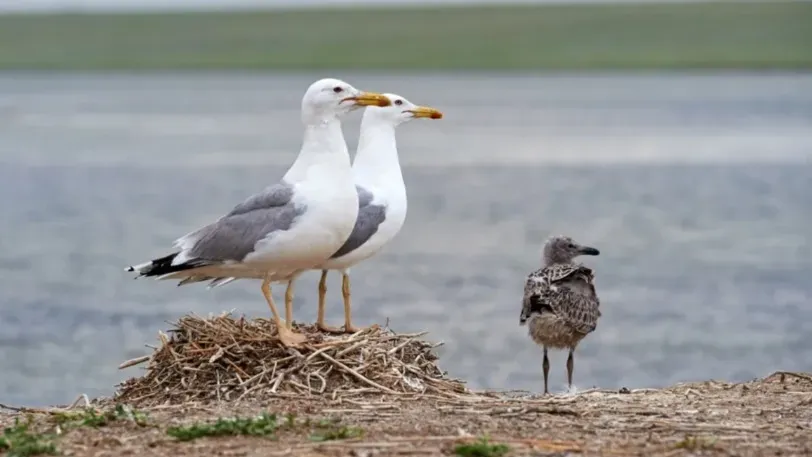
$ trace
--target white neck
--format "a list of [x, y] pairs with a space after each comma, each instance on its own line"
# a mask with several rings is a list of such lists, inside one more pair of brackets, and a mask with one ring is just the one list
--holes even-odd
[[398, 156], [395, 133], [395, 126], [390, 123], [367, 117], [363, 117], [361, 124], [358, 147], [353, 164], [353, 174], [357, 185], [382, 186], [393, 188], [398, 187], [404, 187]]
[[299, 155], [282, 180], [293, 183], [304, 180], [312, 167], [316, 165], [334, 168], [335, 172], [340, 173], [345, 170], [349, 173], [350, 161], [349, 154], [343, 134], [340, 121], [336, 118], [327, 118], [317, 122], [309, 123], [305, 126], [303, 141]]

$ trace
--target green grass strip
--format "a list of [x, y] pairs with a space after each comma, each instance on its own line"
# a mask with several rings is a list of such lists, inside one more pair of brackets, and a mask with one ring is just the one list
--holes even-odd
[[0, 16], [0, 69], [106, 70], [241, 69], [312, 70], [358, 69], [398, 70], [667, 69], [789, 69], [812, 68], [812, 3], [770, 1], [759, 3], [718, 2], [714, 3], [510, 6], [391, 9], [352, 9], [211, 13], [11, 15]]

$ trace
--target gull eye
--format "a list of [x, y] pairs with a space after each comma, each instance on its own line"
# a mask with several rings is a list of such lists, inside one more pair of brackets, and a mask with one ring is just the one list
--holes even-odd
[[343, 88], [339, 86], [337, 86], [333, 88], [333, 92], [335, 93], [339, 93], [343, 92]]
[[403, 104], [403, 101], [399, 99], [398, 99], [394, 101], [394, 104], [399, 106]]
[[569, 245], [568, 243], [568, 248], [575, 248], [575, 245], [571, 243]]

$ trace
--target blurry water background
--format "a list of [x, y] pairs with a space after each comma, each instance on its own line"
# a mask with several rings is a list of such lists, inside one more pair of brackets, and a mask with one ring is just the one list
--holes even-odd
[[[476, 388], [539, 390], [541, 383], [541, 354], [518, 325], [524, 276], [539, 265], [540, 244], [551, 234], [565, 233], [601, 250], [601, 256], [584, 260], [595, 268], [604, 313], [597, 329], [577, 350], [575, 379], [577, 387], [650, 387], [713, 378], [744, 380], [779, 369], [812, 370], [812, 309], [810, 305], [812, 254], [812, 74], [808, 73], [678, 73], [529, 75], [339, 73], [359, 88], [396, 92], [417, 103], [435, 106], [447, 115], [442, 121], [415, 121], [400, 128], [398, 142], [409, 194], [409, 213], [403, 231], [383, 252], [352, 270], [356, 323], [386, 323], [400, 332], [428, 330], [430, 339], [443, 341], [441, 365]], [[250, 316], [270, 316], [257, 282], [241, 281], [210, 292], [200, 285], [177, 288], [174, 282], [133, 281], [123, 267], [169, 252], [172, 240], [218, 217], [244, 198], [279, 179], [296, 155], [302, 137], [298, 112], [302, 91], [321, 74], [151, 73], [138, 76], [19, 73], [0, 74], [0, 398], [3, 402], [41, 405], [69, 402], [79, 394], [110, 395], [117, 381], [140, 374], [139, 368], [117, 371], [120, 361], [146, 353], [165, 323], [192, 311], [204, 315], [232, 309]], [[317, 272], [297, 283], [296, 320], [314, 321]], [[337, 325], [343, 317], [337, 273], [329, 280], [329, 319]], [[552, 382], [557, 391], [565, 387], [565, 354], [553, 356]], [[360, 113], [343, 123], [351, 152], [355, 149]]]

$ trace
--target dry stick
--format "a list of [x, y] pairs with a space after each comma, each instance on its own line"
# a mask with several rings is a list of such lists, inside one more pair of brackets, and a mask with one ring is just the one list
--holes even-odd
[[267, 373], [268, 369], [264, 366], [264, 362], [263, 364], [263, 370], [261, 371], [257, 374], [247, 379], [240, 384], [240, 386], [244, 386], [251, 383], [252, 382], [258, 378], [259, 378]]
[[366, 338], [362, 340], [337, 353], [335, 357], [340, 357], [350, 352], [355, 349], [368, 343], [369, 340], [370, 339]]
[[236, 375], [242, 384], [242, 378], [239, 377], [239, 373], [246, 377], [244, 378], [249, 378], [251, 377], [230, 360], [226, 360], [226, 361], [231, 367], [235, 369], [236, 373], [235, 372]]
[[812, 382], [812, 376], [810, 376], [806, 374], [794, 372], [784, 371], [776, 371], [776, 372], [766, 378], [770, 378], [777, 375], [797, 377], [797, 378], [804, 379], [808, 381]]
[[270, 392], [276, 394], [279, 386], [281, 383], [286, 374], [287, 374], [286, 371], [281, 371], [276, 377], [273, 382]]
[[319, 390], [318, 389], [318, 393], [323, 394], [326, 389], [327, 385], [327, 381], [326, 380], [319, 372], [311, 373], [308, 377], [308, 383], [310, 383], [310, 376], [313, 376], [318, 378], [321, 382], [321, 386]]
[[331, 348], [336, 345], [331, 345], [329, 346], [325, 346], [319, 349], [308, 356], [305, 360], [308, 361], [310, 360]]
[[18, 407], [7, 405], [0, 403], [0, 409], [5, 409], [16, 412], [28, 413], [37, 414], [45, 414], [54, 415], [63, 413], [69, 410], [69, 408], [53, 408], [45, 409], [41, 408], [25, 407]]
[[65, 409], [69, 409], [67, 410], [73, 409], [82, 401], [84, 402], [85, 408], [89, 408], [91, 406], [91, 402], [86, 394], [80, 394], [74, 401], [74, 402]]
[[375, 382], [370, 380], [344, 364], [336, 360], [324, 353], [321, 353], [320, 356], [335, 364], [337, 366], [343, 370], [351, 374], [359, 380], [367, 384], [377, 388], [388, 393], [395, 395], [400, 395], [400, 393], [390, 389]]
[[235, 400], [238, 402], [248, 395], [250, 393], [251, 393], [263, 386], [261, 382], [246, 390]]
[[216, 391], [217, 398], [217, 402], [219, 403], [221, 402], [221, 398], [220, 377], [220, 370], [215, 370], [216, 378], [216, 387], [217, 393]]
[[221, 347], [218, 346], [218, 349], [216, 353], [209, 358], [208, 363], [211, 364], [218, 360], [219, 359], [225, 354], [225, 350]]
[[118, 366], [118, 369], [123, 369], [136, 365], [140, 364], [149, 360], [152, 356], [151, 355], [147, 355], [128, 360], [122, 363]]
[[413, 341], [417, 338], [424, 335], [428, 333], [429, 332], [420, 332], [414, 336], [407, 339], [402, 343], [392, 349], [391, 348], [388, 352], [387, 350], [388, 354], [393, 354]]

